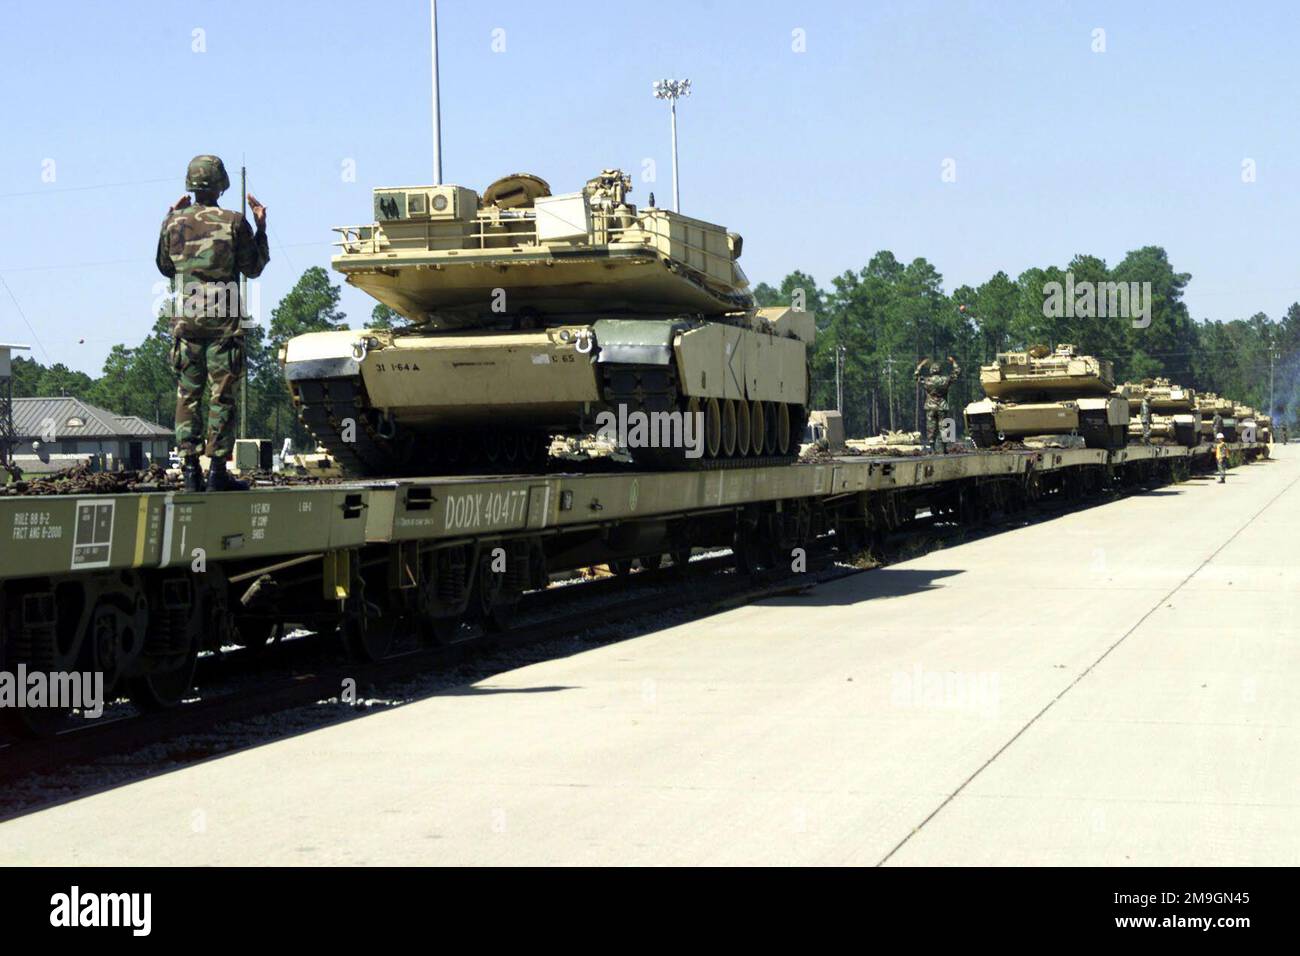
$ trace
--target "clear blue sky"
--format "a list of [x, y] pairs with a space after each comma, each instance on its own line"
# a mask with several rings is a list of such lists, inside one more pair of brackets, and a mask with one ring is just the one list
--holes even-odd
[[[633, 199], [644, 203], [643, 160], [658, 163], [657, 199], [667, 205], [671, 192], [667, 107], [650, 96], [652, 79], [689, 75], [696, 91], [680, 110], [683, 211], [726, 224], [746, 236], [743, 264], [755, 283], [803, 268], [824, 285], [886, 247], [905, 260], [924, 255], [943, 273], [947, 288], [1091, 253], [1114, 263], [1129, 249], [1160, 243], [1193, 279], [1186, 298], [1196, 318], [1229, 319], [1264, 311], [1275, 317], [1300, 295], [1293, 234], [1300, 217], [1299, 15], [1293, 3], [833, 2], [565, 2], [442, 0], [440, 7], [445, 179], [480, 189], [503, 172], [536, 171], [558, 191], [573, 190], [602, 167], [621, 166], [636, 176]], [[273, 258], [262, 287], [268, 309], [310, 264], [328, 264], [330, 227], [369, 219], [369, 188], [431, 180], [427, 1], [423, 0], [280, 2], [224, 0], [124, 0], [115, 3], [8, 0], [0, 14], [4, 88], [0, 103], [0, 271], [44, 347], [35, 356], [97, 374], [112, 343], [137, 344], [151, 326], [156, 230], [195, 152], [217, 152], [234, 171], [245, 157], [252, 189], [270, 210]], [[33, 339], [10, 294], [0, 287], [0, 342]], [[358, 326], [372, 305], [360, 292], [345, 288], [343, 306]], [[1247, 157], [1257, 164], [1257, 182], [1243, 185], [1240, 166]], [[940, 181], [944, 159], [956, 159], [957, 182]], [[1106, 53], [1093, 53], [1093, 29], [1105, 29]], [[192, 52], [194, 29], [205, 30], [206, 53]], [[806, 31], [806, 53], [791, 50], [795, 29]], [[341, 178], [346, 159], [356, 161], [356, 182]], [[492, 51], [495, 29], [504, 30], [505, 52]], [[54, 160], [55, 182], [42, 182], [45, 160]]]

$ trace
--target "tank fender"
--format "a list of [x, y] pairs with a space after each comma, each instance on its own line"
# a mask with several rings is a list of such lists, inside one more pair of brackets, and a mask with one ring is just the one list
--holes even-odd
[[294, 337], [284, 347], [281, 359], [287, 381], [314, 380], [334, 378], [356, 377], [360, 375], [360, 362], [368, 350], [364, 344], [366, 336], [350, 331], [309, 333]]
[[336, 378], [360, 377], [360, 364], [350, 356], [344, 357], [304, 360], [285, 364], [285, 378], [291, 382], [305, 380], [318, 380]]
[[595, 362], [643, 365], [670, 365], [673, 360], [673, 344], [678, 333], [688, 328], [687, 323], [636, 319], [600, 319], [593, 324], [593, 332], [598, 351]]

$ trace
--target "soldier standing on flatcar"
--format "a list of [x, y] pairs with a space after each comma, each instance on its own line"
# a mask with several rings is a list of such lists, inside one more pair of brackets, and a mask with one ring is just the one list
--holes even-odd
[[[194, 196], [184, 195], [171, 207], [161, 227], [155, 262], [163, 275], [173, 280], [172, 365], [178, 379], [176, 433], [186, 491], [197, 492], [205, 489], [199, 455], [205, 451], [210, 460], [206, 491], [245, 490], [247, 485], [228, 476], [225, 463], [233, 450], [238, 399], [245, 359], [239, 277], [258, 278], [269, 261], [265, 207], [250, 194], [248, 199], [258, 231], [255, 235], [240, 212], [219, 208], [218, 197], [231, 185], [223, 164], [215, 155], [199, 155], [189, 162], [185, 186]], [[210, 386], [206, 444], [198, 411], [205, 385]]]
[[950, 388], [960, 375], [960, 367], [952, 355], [947, 358], [951, 366], [951, 372], [946, 374], [940, 371], [940, 366], [928, 357], [922, 358], [915, 369], [914, 378], [926, 391], [925, 407], [926, 440], [936, 454], [944, 454], [947, 450], [947, 443], [943, 435], [943, 423], [949, 412], [947, 397]]

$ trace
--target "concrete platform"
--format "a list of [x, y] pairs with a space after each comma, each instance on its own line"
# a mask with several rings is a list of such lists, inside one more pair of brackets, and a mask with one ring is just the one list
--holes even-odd
[[1204, 478], [938, 552], [819, 589], [501, 675], [494, 680], [0, 824], [0, 863], [60, 864], [1298, 864], [1300, 856], [1300, 548], [1300, 448], [1278, 447], [1273, 460], [1235, 470], [1224, 487]]

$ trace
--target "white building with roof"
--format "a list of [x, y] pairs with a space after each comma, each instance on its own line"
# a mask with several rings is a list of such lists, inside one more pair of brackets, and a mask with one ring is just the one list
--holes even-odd
[[173, 437], [172, 430], [135, 416], [121, 416], [73, 397], [45, 398], [13, 398], [12, 407], [14, 431], [14, 463], [28, 473], [58, 470], [87, 460], [102, 468], [140, 470], [155, 461], [166, 466]]

